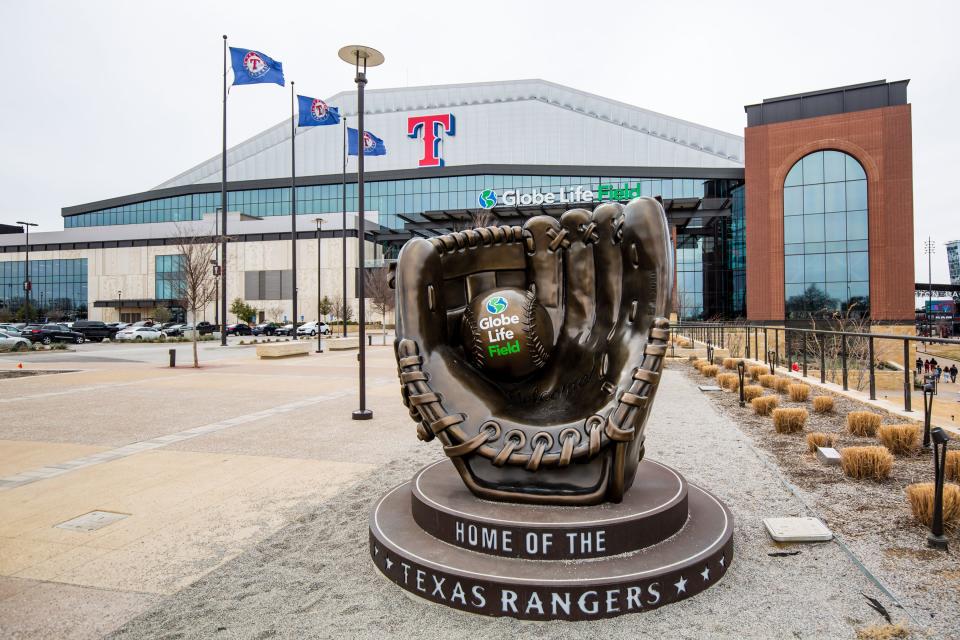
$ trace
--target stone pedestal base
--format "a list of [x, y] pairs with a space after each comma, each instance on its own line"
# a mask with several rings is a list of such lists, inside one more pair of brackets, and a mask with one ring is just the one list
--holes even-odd
[[370, 517], [370, 553], [378, 569], [399, 586], [425, 599], [468, 612], [535, 620], [589, 620], [639, 612], [690, 597], [718, 582], [732, 561], [732, 516], [725, 506], [705, 490], [687, 483], [673, 469], [652, 461], [642, 461], [633, 487], [622, 503], [580, 507], [561, 507], [488, 502], [476, 498], [466, 489], [450, 462], [444, 459], [421, 470], [414, 479], [389, 491], [375, 506]]

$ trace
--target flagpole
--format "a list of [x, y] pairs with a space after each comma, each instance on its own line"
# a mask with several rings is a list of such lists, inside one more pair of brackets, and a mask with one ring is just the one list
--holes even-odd
[[221, 313], [222, 325], [218, 327], [221, 333], [221, 346], [227, 346], [226, 326], [227, 322], [227, 228], [227, 161], [226, 157], [227, 149], [227, 59], [228, 54], [227, 35], [223, 35], [223, 104], [221, 174], [222, 174], [221, 195], [221, 258], [220, 262], [222, 283], [221, 290]]
[[297, 341], [297, 263], [296, 192], [295, 149], [296, 122], [294, 116], [294, 104], [295, 100], [294, 87], [295, 82], [291, 81], [291, 201], [291, 241], [292, 263], [292, 319], [293, 326], [292, 339]]
[[348, 329], [347, 324], [347, 315], [346, 311], [348, 303], [347, 292], [347, 244], [346, 231], [347, 227], [346, 208], [346, 172], [348, 156], [347, 153], [347, 119], [344, 113], [343, 120], [343, 161], [342, 165], [343, 169], [342, 180], [342, 286], [343, 296], [341, 313], [342, 317], [342, 325], [343, 337], [346, 338]]

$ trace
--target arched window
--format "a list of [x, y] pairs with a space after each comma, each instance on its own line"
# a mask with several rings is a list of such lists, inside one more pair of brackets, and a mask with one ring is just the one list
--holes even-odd
[[789, 319], [815, 316], [845, 315], [863, 316], [869, 313], [868, 208], [866, 175], [862, 166], [854, 157], [842, 152], [829, 150], [814, 152], [802, 158], [791, 168], [784, 182], [784, 242], [786, 314]]

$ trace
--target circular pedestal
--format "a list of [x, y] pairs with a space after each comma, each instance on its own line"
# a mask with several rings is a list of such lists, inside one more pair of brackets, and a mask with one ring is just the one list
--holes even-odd
[[427, 533], [444, 542], [463, 548], [488, 554], [529, 559], [583, 559], [621, 554], [650, 546], [671, 537], [683, 527], [688, 517], [688, 491], [686, 481], [669, 467], [653, 462], [640, 465], [634, 485], [637, 489], [627, 493], [623, 502], [616, 504], [610, 503], [588, 507], [535, 505], [488, 501], [476, 498], [467, 488], [453, 466], [447, 460], [441, 460], [420, 471], [413, 479], [411, 489], [411, 508], [414, 521]]
[[[443, 486], [455, 495], [454, 486], [446, 483], [443, 463], [425, 468], [415, 479], [391, 490], [375, 505], [370, 518], [370, 554], [378, 569], [399, 586], [423, 598], [468, 612], [535, 620], [583, 620], [610, 617], [647, 610], [695, 595], [718, 581], [732, 561], [732, 517], [726, 507], [704, 489], [686, 483], [671, 469], [650, 461], [643, 461], [627, 503], [589, 507], [537, 507], [480, 501], [460, 485], [467, 496], [440, 494]], [[464, 522], [463, 537], [469, 547], [467, 522], [488, 527], [486, 548], [481, 552], [459, 547], [456, 526], [451, 537], [447, 523], [458, 517]], [[640, 478], [665, 480], [672, 473], [683, 497], [668, 495], [669, 482], [650, 492], [660, 498], [633, 498], [647, 489]], [[630, 539], [631, 521], [636, 538], [656, 541], [634, 552], [611, 555], [609, 543], [638, 548]], [[682, 503], [689, 515], [671, 535], [644, 530], [659, 525], [669, 529]], [[505, 531], [517, 531], [521, 536], [503, 536]], [[550, 555], [559, 546], [565, 555]]]

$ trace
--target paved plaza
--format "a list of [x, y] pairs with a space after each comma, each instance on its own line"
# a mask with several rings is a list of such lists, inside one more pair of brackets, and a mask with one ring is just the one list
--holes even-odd
[[[349, 420], [356, 405], [356, 352], [333, 352], [277, 361], [257, 361], [252, 347], [203, 345], [201, 370], [166, 368], [166, 346], [87, 345], [80, 350], [0, 359], [0, 369], [58, 369], [72, 372], [0, 381], [0, 638], [247, 638], [490, 637], [853, 638], [856, 629], [884, 621], [864, 596], [876, 598], [898, 619], [917, 629], [916, 612], [901, 608], [843, 544], [835, 542], [786, 549], [771, 542], [763, 530], [762, 517], [810, 514], [772, 462], [678, 370], [666, 369], [648, 428], [647, 455], [672, 466], [725, 501], [736, 518], [734, 561], [719, 585], [688, 600], [653, 611], [594, 623], [533, 623], [464, 614], [414, 598], [387, 581], [369, 561], [366, 517], [378, 497], [442, 454], [437, 443], [421, 444], [400, 397], [391, 347], [369, 349], [368, 399], [375, 416], [369, 423]], [[96, 510], [122, 518], [95, 530], [57, 526]], [[180, 363], [186, 362], [189, 345], [178, 346]]]

